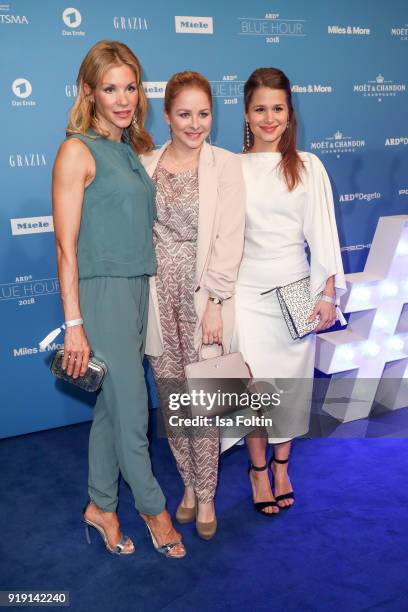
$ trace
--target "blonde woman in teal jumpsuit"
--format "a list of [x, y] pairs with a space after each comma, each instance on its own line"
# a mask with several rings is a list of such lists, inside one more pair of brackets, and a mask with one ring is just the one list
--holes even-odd
[[178, 558], [185, 555], [185, 549], [165, 507], [165, 497], [152, 473], [147, 440], [148, 408], [143, 361], [148, 305], [148, 278], [156, 269], [152, 238], [152, 227], [155, 215], [154, 188], [137, 155], [152, 149], [152, 140], [143, 125], [147, 104], [141, 81], [140, 63], [128, 47], [119, 42], [101, 41], [90, 49], [82, 63], [78, 77], [78, 98], [71, 112], [66, 140], [59, 149], [53, 172], [53, 202], [58, 268], [65, 319], [73, 324], [65, 330], [63, 366], [74, 378], [85, 373], [91, 348], [108, 365], [108, 372], [96, 402], [89, 444], [89, 502], [84, 511], [86, 527], [92, 526], [100, 533], [109, 551], [118, 554], [132, 554], [135, 548], [131, 539], [122, 534], [116, 512], [119, 474], [127, 481], [134, 495], [136, 508], [147, 525], [155, 548], [168, 557]]

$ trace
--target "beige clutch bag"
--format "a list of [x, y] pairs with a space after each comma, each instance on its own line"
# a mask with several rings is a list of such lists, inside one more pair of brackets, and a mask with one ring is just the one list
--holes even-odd
[[[194, 363], [185, 366], [185, 373], [187, 381], [187, 387], [190, 394], [195, 391], [197, 393], [203, 392], [210, 394], [220, 394], [216, 396], [222, 398], [222, 394], [240, 394], [245, 393], [252, 377], [251, 371], [240, 352], [235, 352], [208, 359], [204, 359]], [[209, 417], [225, 415], [239, 408], [239, 406], [233, 405], [229, 402], [219, 401], [214, 404], [209, 411], [205, 403], [197, 405], [195, 404], [191, 405], [191, 412], [192, 416], [207, 416]]]

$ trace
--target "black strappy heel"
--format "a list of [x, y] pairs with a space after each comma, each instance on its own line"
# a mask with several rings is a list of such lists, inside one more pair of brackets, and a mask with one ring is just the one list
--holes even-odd
[[[264, 509], [270, 507], [277, 507], [279, 510], [279, 507], [276, 501], [270, 501], [254, 502], [253, 500], [253, 505], [257, 511], [266, 516], [274, 516], [278, 514], [278, 512], [274, 512], [270, 513], [263, 512]], [[248, 475], [249, 479], [251, 470], [258, 471], [263, 471], [268, 468], [268, 464], [263, 465], [265, 466], [260, 467], [253, 465], [250, 461], [248, 469]], [[252, 481], [251, 484], [252, 486]]]
[[[295, 499], [295, 496], [293, 490], [292, 491], [281, 495], [275, 496], [276, 503], [277, 502], [288, 499]], [[272, 466], [272, 462], [274, 462], [278, 464], [287, 464], [289, 460], [289, 458], [288, 458], [284, 460], [277, 459], [273, 456], [272, 456], [268, 464], [269, 469], [271, 472], [273, 478]], [[290, 508], [293, 504], [283, 506], [279, 506], [279, 504], [277, 504], [280, 509], [286, 510]]]

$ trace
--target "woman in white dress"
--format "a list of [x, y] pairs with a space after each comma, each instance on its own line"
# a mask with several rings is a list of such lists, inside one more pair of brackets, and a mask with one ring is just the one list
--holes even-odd
[[[242, 159], [247, 198], [245, 244], [236, 292], [236, 326], [232, 349], [241, 351], [249, 365], [256, 380], [292, 379], [293, 385], [300, 385], [296, 398], [284, 417], [278, 413], [272, 430], [258, 430], [246, 438], [250, 459], [249, 475], [255, 508], [269, 517], [278, 513], [280, 508], [289, 508], [295, 500], [287, 469], [292, 437], [308, 432], [310, 401], [306, 398], [308, 386], [302, 386], [301, 379], [313, 382], [315, 347], [315, 333], [296, 340], [292, 339], [282, 314], [274, 288], [294, 282], [309, 276], [312, 297], [323, 291], [323, 298], [317, 302], [310, 320], [321, 317], [316, 331], [329, 329], [336, 321], [336, 297], [346, 289], [336, 226], [330, 181], [320, 160], [315, 155], [296, 150], [296, 116], [292, 104], [290, 82], [283, 72], [274, 68], [261, 68], [254, 71], [245, 84], [244, 93], [245, 115], [245, 141]], [[273, 478], [273, 492], [270, 483], [266, 460], [267, 437], [275, 449], [269, 464]], [[310, 266], [305, 251], [305, 240], [310, 248]], [[290, 414], [289, 424], [284, 420]]]

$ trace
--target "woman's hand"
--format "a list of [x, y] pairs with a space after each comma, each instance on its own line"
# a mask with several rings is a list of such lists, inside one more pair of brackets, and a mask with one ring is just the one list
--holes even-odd
[[77, 325], [72, 327], [67, 328], [65, 332], [64, 343], [64, 355], [62, 363], [62, 368], [67, 370], [67, 374], [76, 378], [85, 374], [87, 370], [90, 353], [90, 348], [82, 325]]
[[216, 304], [209, 300], [202, 320], [202, 340], [203, 344], [222, 344], [222, 334], [223, 330], [221, 309], [222, 311], [222, 305]]
[[336, 310], [335, 305], [322, 300], [320, 300], [315, 306], [312, 314], [309, 319], [309, 322], [311, 322], [320, 314], [320, 320], [318, 325], [315, 330], [315, 332], [321, 331], [327, 329], [331, 327], [335, 324], [336, 320]]

